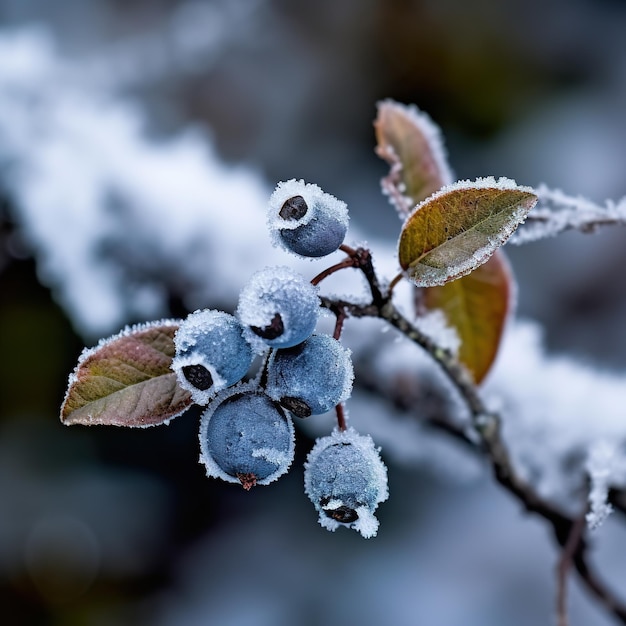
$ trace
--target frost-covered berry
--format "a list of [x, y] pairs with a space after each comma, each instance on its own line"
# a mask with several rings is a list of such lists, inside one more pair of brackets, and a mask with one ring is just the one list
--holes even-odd
[[289, 267], [278, 266], [265, 268], [255, 273], [240, 293], [237, 315], [246, 329], [246, 337], [260, 352], [267, 347], [284, 348], [294, 346], [308, 338], [314, 331], [319, 316], [320, 304], [316, 288], [301, 275]]
[[244, 329], [239, 320], [232, 315], [218, 310], [205, 309], [194, 312], [182, 322], [174, 337], [176, 352], [171, 366], [176, 374], [181, 387], [191, 392], [193, 401], [198, 404], [207, 404], [215, 393], [240, 381], [247, 372], [254, 358], [253, 350], [243, 335]]
[[310, 453], [305, 464], [305, 491], [319, 513], [319, 523], [328, 530], [333, 531], [342, 525], [356, 530], [367, 539], [376, 535], [379, 523], [374, 514], [379, 503], [384, 501], [388, 498], [387, 471], [371, 438], [360, 435], [351, 428], [345, 431], [336, 430], [329, 436], [318, 439]]
[[327, 255], [338, 249], [345, 237], [348, 224], [348, 212], [346, 204], [333, 196], [324, 192], [316, 185], [306, 183], [302, 180], [292, 179], [278, 184], [270, 199], [268, 214], [268, 225], [274, 243], [300, 256], [309, 257], [319, 257]]
[[268, 363], [266, 393], [298, 417], [306, 417], [327, 412], [348, 398], [351, 392], [353, 380], [353, 368], [349, 350], [342, 346], [340, 342], [328, 335], [314, 334], [302, 343], [290, 348], [274, 351]]
[[256, 485], [267, 485], [288, 471], [294, 456], [294, 428], [291, 418], [276, 402], [252, 384], [242, 384], [219, 394], [209, 406], [202, 416], [200, 430], [200, 461], [205, 464], [207, 475], [240, 484], [247, 490]]

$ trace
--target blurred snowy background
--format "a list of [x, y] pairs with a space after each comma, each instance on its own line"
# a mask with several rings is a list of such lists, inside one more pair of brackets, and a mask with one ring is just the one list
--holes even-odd
[[[295, 469], [275, 485], [248, 493], [206, 478], [198, 462], [197, 415], [191, 412], [166, 427], [138, 431], [62, 427], [57, 417], [67, 378], [82, 347], [130, 322], [184, 313], [201, 305], [233, 309], [239, 289], [257, 266], [292, 261], [271, 247], [263, 229], [265, 204], [276, 181], [299, 176], [348, 202], [353, 236], [380, 250], [379, 266], [391, 277], [396, 261], [389, 255], [398, 233], [398, 219], [378, 188], [386, 167], [373, 153], [375, 101], [387, 97], [418, 104], [442, 127], [456, 177], [507, 176], [524, 185], [546, 184], [599, 201], [626, 196], [626, 3], [615, 0], [509, 0], [358, 0], [303, 2], [280, 0], [55, 0], [0, 0], [0, 397], [0, 604], [3, 624], [231, 626], [436, 623], [441, 626], [512, 626], [550, 623], [554, 613], [556, 551], [546, 527], [493, 484], [485, 467], [445, 438], [416, 427], [414, 416], [397, 413], [393, 427], [384, 424], [389, 407], [359, 391], [350, 406], [353, 426], [374, 431], [390, 467], [390, 500], [380, 507], [380, 536], [368, 542], [348, 531], [329, 534], [318, 526], [315, 512], [303, 493], [301, 463], [312, 443], [310, 431], [300, 431]], [[590, 367], [619, 372], [626, 368], [626, 249], [623, 230], [615, 228], [593, 236], [573, 234], [519, 248], [507, 247], [519, 282], [518, 315], [541, 323], [549, 352], [569, 355]], [[606, 576], [626, 596], [626, 533], [622, 519], [614, 514], [594, 537], [596, 559]], [[572, 626], [607, 626], [612, 623], [573, 583], [570, 607]], [[299, 265], [310, 276], [322, 266], [317, 262]]]

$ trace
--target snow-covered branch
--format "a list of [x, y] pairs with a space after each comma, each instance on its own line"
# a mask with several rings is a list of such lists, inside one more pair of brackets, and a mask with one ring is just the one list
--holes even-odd
[[589, 200], [579, 196], [569, 196], [559, 189], [553, 190], [542, 184], [535, 191], [539, 199], [538, 204], [527, 217], [525, 224], [520, 227], [510, 240], [514, 244], [524, 244], [556, 236], [566, 231], [574, 230], [587, 233], [594, 232], [598, 227], [614, 225], [626, 225], [626, 197], [616, 202], [607, 199], [604, 205], [599, 205]]

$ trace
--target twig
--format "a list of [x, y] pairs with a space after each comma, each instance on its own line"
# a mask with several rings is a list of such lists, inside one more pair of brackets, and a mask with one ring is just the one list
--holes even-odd
[[521, 244], [536, 241], [557, 235], [570, 230], [575, 230], [585, 233], [595, 232], [600, 226], [615, 225], [626, 225], [626, 197], [616, 203], [608, 201], [603, 205], [598, 205], [585, 198], [569, 196], [558, 189], [554, 190], [542, 185], [535, 190], [539, 200], [537, 207], [532, 210], [527, 217], [525, 223], [511, 238], [511, 244]]
[[468, 373], [451, 352], [440, 347], [405, 318], [392, 302], [390, 293], [383, 294], [368, 251], [359, 248], [348, 252], [352, 258], [360, 261], [354, 265], [362, 271], [368, 282], [373, 301], [365, 306], [347, 301], [325, 297], [321, 298], [322, 305], [339, 317], [353, 317], [376, 317], [387, 321], [409, 339], [427, 351], [442, 370], [449, 381], [456, 389], [469, 411], [473, 426], [480, 439], [481, 448], [490, 462], [496, 481], [517, 498], [527, 510], [542, 517], [551, 524], [557, 543], [564, 548], [564, 552], [589, 592], [599, 600], [621, 623], [626, 624], [626, 606], [621, 603], [595, 574], [587, 562], [587, 547], [581, 532], [574, 529], [579, 520], [573, 520], [534, 490], [532, 486], [518, 475], [511, 463], [508, 451], [501, 436], [500, 417], [488, 409]]
[[572, 564], [574, 556], [578, 550], [582, 540], [585, 526], [585, 520], [586, 508], [582, 515], [579, 516], [571, 527], [569, 536], [565, 544], [557, 566], [557, 626], [568, 626], [567, 595], [567, 576]]

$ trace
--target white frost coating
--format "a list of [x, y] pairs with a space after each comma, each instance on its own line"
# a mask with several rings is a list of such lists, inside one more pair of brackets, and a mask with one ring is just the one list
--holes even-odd
[[544, 185], [540, 185], [535, 191], [538, 198], [538, 205], [532, 212], [524, 227], [516, 232], [511, 239], [511, 243], [518, 245], [556, 236], [567, 230], [584, 230], [605, 224], [626, 224], [626, 196], [616, 203], [607, 199], [604, 205], [599, 205], [581, 196], [573, 197], [558, 189], [551, 189]]
[[590, 447], [586, 467], [590, 481], [590, 489], [588, 498], [590, 509], [586, 516], [587, 525], [593, 530], [597, 529], [613, 511], [613, 507], [608, 501], [609, 490], [616, 483], [615, 477], [620, 475], [622, 483], [626, 482], [626, 458], [623, 452], [621, 454], [617, 447], [607, 441], [599, 441]]
[[288, 462], [293, 455], [288, 452], [281, 451], [274, 448], [264, 447], [253, 450], [252, 455], [255, 458], [261, 458], [278, 466], [280, 466]]
[[[290, 179], [284, 182], [279, 182], [276, 188], [270, 197], [267, 217], [270, 230], [275, 238], [277, 229], [290, 230], [309, 223], [315, 216], [317, 211], [324, 210], [331, 212], [346, 228], [349, 221], [347, 205], [332, 195], [325, 192], [316, 184], [307, 183], [303, 180]], [[279, 213], [283, 205], [288, 199], [299, 195], [304, 199], [309, 209], [302, 218], [295, 220], [285, 220], [280, 217]]]
[[[320, 525], [328, 530], [333, 531], [341, 525], [356, 530], [365, 538], [373, 537], [377, 533], [378, 521], [373, 514], [379, 504], [388, 498], [387, 470], [379, 455], [379, 450], [369, 435], [359, 435], [352, 427], [343, 432], [335, 428], [330, 436], [319, 438], [310, 452], [305, 463], [305, 492], [312, 502], [318, 512]], [[332, 517], [332, 512], [344, 507], [356, 514], [356, 519], [344, 522]], [[328, 456], [329, 448], [335, 448], [334, 456]]]
[[[266, 350], [268, 345], [279, 348], [292, 346], [303, 341], [313, 332], [319, 316], [320, 307], [318, 289], [292, 268], [285, 266], [276, 266], [265, 268], [255, 273], [241, 290], [236, 314], [245, 327], [244, 336], [255, 349], [260, 353]], [[284, 329], [282, 333], [274, 339], [263, 339], [253, 332], [250, 327], [262, 329], [269, 327], [277, 314], [280, 316]]]
[[[404, 270], [407, 277], [419, 286], [426, 287], [443, 285], [452, 278], [459, 278], [470, 273], [474, 269], [488, 260], [495, 250], [506, 242], [518, 226], [524, 222], [529, 208], [519, 204], [512, 213], [505, 224], [496, 235], [487, 238], [486, 243], [484, 234], [477, 233], [474, 229], [470, 229], [455, 237], [454, 243], [455, 249], [462, 247], [476, 250], [472, 255], [450, 265], [444, 257], [445, 253], [445, 244], [429, 255], [430, 260], [437, 256], [442, 256], [442, 268], [419, 263]], [[483, 189], [514, 190], [535, 194], [531, 187], [517, 185], [514, 180], [502, 177], [497, 180], [493, 177], [483, 177], [474, 181], [464, 180], [458, 181], [442, 188], [417, 205], [407, 218], [407, 221], [424, 206], [451, 192], [458, 190]]]
[[437, 346], [449, 351], [456, 356], [461, 345], [461, 341], [455, 328], [449, 326], [444, 312], [440, 310], [433, 310], [417, 317], [414, 321], [415, 327], [434, 341]]

